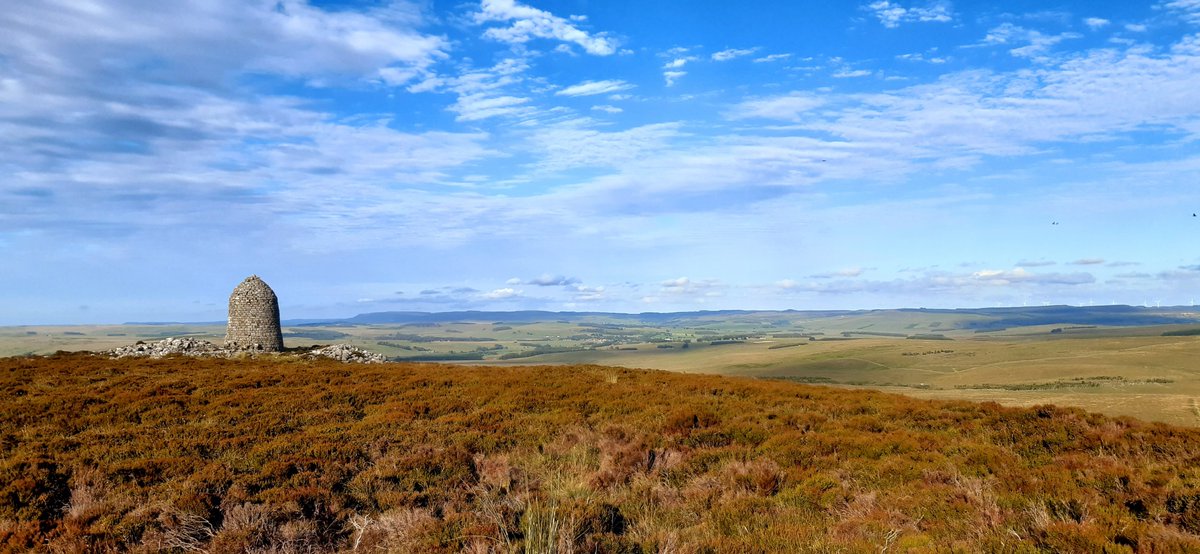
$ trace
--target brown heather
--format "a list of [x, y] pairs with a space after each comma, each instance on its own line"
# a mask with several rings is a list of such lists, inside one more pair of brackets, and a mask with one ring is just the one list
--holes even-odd
[[793, 552], [1200, 552], [1200, 431], [1051, 407], [1011, 409], [992, 404], [918, 400], [893, 395], [773, 382], [588, 366], [488, 368], [400, 364], [361, 365], [274, 359], [107, 359], [80, 354], [45, 358], [0, 358], [0, 550], [186, 552]]

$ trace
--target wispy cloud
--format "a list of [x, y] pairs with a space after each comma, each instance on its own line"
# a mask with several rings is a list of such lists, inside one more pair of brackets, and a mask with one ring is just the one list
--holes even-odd
[[1186, 21], [1196, 24], [1200, 24], [1200, 0], [1172, 0], [1159, 4], [1166, 9], [1173, 12]]
[[456, 120], [461, 121], [475, 121], [500, 116], [527, 113], [529, 109], [523, 105], [529, 102], [529, 98], [509, 96], [493, 96], [481, 93], [460, 96], [449, 109], [457, 113]]
[[684, 67], [688, 62], [695, 61], [697, 58], [693, 56], [689, 56], [687, 57], [677, 57], [667, 62], [663, 65], [663, 69], [676, 69]]
[[948, 4], [944, 3], [933, 3], [922, 6], [903, 7], [900, 3], [887, 0], [878, 0], [865, 5], [863, 9], [871, 13], [887, 28], [898, 28], [902, 23], [919, 22], [948, 22], [953, 20], [953, 14]]
[[744, 48], [740, 49], [734, 48], [727, 49], [716, 52], [711, 55], [711, 59], [714, 61], [722, 62], [731, 60], [736, 58], [751, 55], [760, 49], [756, 47], [754, 48]]
[[821, 273], [810, 275], [809, 278], [820, 279], [860, 277], [864, 272], [864, 268], [847, 268], [831, 272]]
[[930, 56], [920, 53], [910, 53], [906, 54], [897, 55], [896, 59], [915, 62], [925, 62], [933, 64], [943, 64], [948, 62], [949, 58], [942, 56]]
[[568, 277], [560, 275], [555, 275], [547, 273], [535, 278], [529, 280], [524, 283], [541, 287], [556, 286], [563, 286], [574, 285], [580, 283], [580, 279], [573, 277]]
[[1084, 24], [1088, 27], [1093, 30], [1098, 30], [1102, 28], [1106, 27], [1111, 24], [1111, 21], [1103, 18], [1092, 17], [1088, 17], [1083, 20]]
[[1029, 287], [1075, 287], [1095, 283], [1095, 277], [1088, 273], [1035, 273], [1019, 268], [1008, 270], [984, 270], [968, 273], [957, 273], [933, 271], [908, 279], [878, 280], [848, 279], [816, 282], [780, 281], [775, 284], [781, 290], [793, 293], [807, 292], [830, 295], [860, 294], [901, 295], [938, 291], [949, 294], [962, 295], [977, 295], [994, 292], [1003, 289], [1015, 294]]
[[781, 61], [788, 59], [792, 56], [790, 53], [781, 53], [779, 54], [772, 54], [754, 59], [752, 63], [769, 63]]
[[1200, 132], [1200, 116], [1184, 99], [1192, 88], [1200, 89], [1200, 48], [1185, 42], [1169, 52], [1158, 54], [1138, 48], [1094, 51], [1060, 60], [1057, 64], [1031, 73], [961, 72], [944, 76], [936, 82], [867, 95], [814, 94], [803, 91], [743, 101], [727, 113], [733, 119], [761, 118], [792, 122], [806, 129], [825, 132], [863, 148], [873, 145], [906, 152], [888, 158], [916, 160], [978, 154], [1009, 155], [1032, 152], [1042, 144], [1129, 132], [1150, 124], [1188, 134]]
[[680, 125], [673, 123], [664, 123], [641, 126], [619, 131], [609, 131], [593, 128], [585, 121], [568, 121], [545, 126], [533, 132], [529, 137], [532, 152], [538, 159], [529, 166], [541, 172], [553, 172], [584, 168], [610, 167], [615, 168], [626, 167], [638, 160], [656, 156], [661, 156], [672, 140], [681, 135]]
[[869, 70], [861, 69], [856, 70], [843, 68], [837, 71], [832, 74], [832, 77], [837, 78], [852, 78], [870, 76], [873, 72]]
[[635, 86], [622, 80], [601, 80], [599, 81], [587, 81], [561, 89], [554, 94], [561, 96], [587, 96], [611, 93], [631, 89]]
[[571, 300], [575, 302], [597, 302], [605, 300], [610, 297], [606, 292], [606, 287], [602, 286], [596, 286], [576, 285], [570, 289], [572, 293]]
[[826, 104], [827, 100], [815, 94], [804, 92], [794, 92], [786, 95], [747, 100], [735, 106], [729, 116], [736, 119], [760, 118], [793, 121], [799, 121], [804, 116], [812, 113], [818, 108]]
[[677, 81], [688, 73], [684, 71], [665, 71], [663, 74], [666, 86], [671, 87], [675, 85]]
[[570, 21], [546, 11], [524, 5], [513, 0], [483, 0], [479, 11], [473, 16], [476, 22], [482, 24], [493, 22], [511, 22], [511, 26], [503, 28], [490, 28], [485, 31], [484, 36], [507, 43], [524, 44], [535, 38], [550, 39], [575, 44], [584, 49], [589, 54], [604, 56], [616, 53], [617, 42], [602, 33], [591, 34], [580, 29]]
[[1039, 31], [1026, 28], [1006, 22], [988, 31], [981, 44], [987, 45], [1002, 45], [1009, 46], [1022, 45], [1009, 49], [1010, 54], [1019, 57], [1034, 57], [1046, 52], [1056, 45], [1066, 40], [1083, 38], [1080, 34], [1072, 32], [1065, 32], [1053, 35], [1047, 35]]
[[697, 280], [686, 277], [681, 277], [660, 282], [659, 292], [663, 295], [674, 296], [684, 296], [696, 299], [722, 297], [722, 291], [725, 287], [720, 281], [713, 279], [707, 279]]

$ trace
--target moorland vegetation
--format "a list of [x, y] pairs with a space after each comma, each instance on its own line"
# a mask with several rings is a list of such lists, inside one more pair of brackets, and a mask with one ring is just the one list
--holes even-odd
[[250, 359], [110, 359], [82, 354], [0, 359], [0, 550], [190, 552], [412, 551], [417, 552], [771, 552], [809, 551], [1200, 552], [1200, 431], [1058, 407], [1008, 408], [988, 403], [920, 400], [902, 396], [782, 382], [593, 366], [479, 367], [402, 363], [362, 365], [265, 357]]

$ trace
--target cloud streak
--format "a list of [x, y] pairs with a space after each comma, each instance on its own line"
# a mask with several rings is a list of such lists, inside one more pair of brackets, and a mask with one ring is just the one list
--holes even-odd
[[607, 56], [616, 53], [617, 42], [602, 34], [591, 34], [580, 29], [570, 21], [546, 11], [524, 5], [513, 0], [483, 0], [479, 10], [474, 17], [476, 23], [484, 24], [494, 22], [511, 23], [508, 27], [486, 29], [484, 36], [503, 42], [515, 44], [525, 44], [536, 38], [557, 40], [566, 43], [574, 44], [582, 48], [589, 54], [600, 56]]
[[556, 95], [573, 97], [582, 96], [589, 96], [603, 94], [608, 94], [631, 89], [635, 86], [621, 80], [602, 80], [600, 81], [587, 81], [561, 89], [555, 93]]

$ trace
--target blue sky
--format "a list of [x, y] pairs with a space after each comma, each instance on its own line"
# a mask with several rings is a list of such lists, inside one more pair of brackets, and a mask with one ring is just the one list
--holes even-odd
[[1200, 0], [1129, 2], [943, 2], [876, 0], [849, 2], [586, 1], [334, 2], [36, 0], [5, 6], [0, 20], [0, 324], [99, 323], [138, 320], [220, 320], [232, 286], [254, 272], [276, 288], [285, 318], [344, 316], [382, 310], [524, 309], [630, 311], [940, 307], [1059, 304], [1190, 304], [1199, 291], [1200, 158]]

